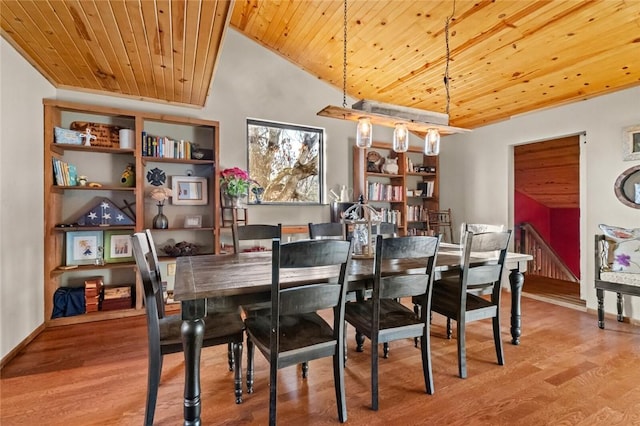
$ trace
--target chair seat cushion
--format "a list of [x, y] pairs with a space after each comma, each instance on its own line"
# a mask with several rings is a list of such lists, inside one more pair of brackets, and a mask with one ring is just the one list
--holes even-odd
[[[445, 280], [441, 281], [435, 281], [432, 296], [432, 311], [436, 312], [456, 320], [458, 319], [459, 310], [458, 306], [459, 302], [459, 287], [458, 283], [452, 280]], [[488, 300], [471, 292], [467, 292], [466, 305], [466, 321], [468, 322], [495, 316], [495, 312], [497, 311], [497, 307]]]
[[[381, 335], [387, 329], [416, 325], [421, 329], [423, 325], [412, 310], [400, 303], [390, 299], [382, 299], [380, 302], [380, 325]], [[345, 320], [369, 338], [371, 337], [373, 310], [373, 299], [345, 304]]]
[[640, 273], [636, 274], [627, 273], [619, 272], [601, 272], [600, 276], [600, 280], [615, 283], [631, 285], [640, 287]]
[[[301, 314], [284, 316], [280, 317], [280, 353], [291, 351], [305, 347], [334, 341], [333, 332], [332, 327], [316, 313]], [[270, 315], [258, 315], [246, 318], [245, 323], [246, 329], [251, 335], [254, 342], [260, 348], [266, 349], [269, 348], [270, 340], [271, 319]]]
[[604, 249], [608, 251], [603, 258], [603, 264], [602, 271], [609, 271], [636, 274], [640, 273], [640, 228], [628, 229], [600, 224], [600, 227], [606, 237], [606, 243]]
[[[203, 341], [203, 346], [215, 345], [229, 341], [237, 343], [242, 342], [243, 338], [244, 323], [239, 313], [213, 313], [204, 318], [205, 330]], [[182, 319], [180, 314], [175, 314], [160, 319], [160, 340], [162, 345], [182, 345], [181, 334]]]

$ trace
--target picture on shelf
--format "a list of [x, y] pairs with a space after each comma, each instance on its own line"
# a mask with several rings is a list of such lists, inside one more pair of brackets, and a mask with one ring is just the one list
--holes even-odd
[[95, 264], [97, 260], [102, 259], [103, 231], [77, 231], [66, 233], [66, 265], [86, 265]]
[[208, 204], [207, 185], [207, 179], [203, 177], [185, 176], [172, 176], [172, 190], [173, 188], [172, 204], [177, 205], [204, 205]]
[[131, 231], [105, 231], [104, 234], [105, 245], [104, 256], [105, 263], [113, 263], [134, 261], [133, 256], [131, 238]]
[[185, 216], [184, 224], [184, 228], [201, 228], [202, 226], [202, 216], [200, 215], [189, 215]]

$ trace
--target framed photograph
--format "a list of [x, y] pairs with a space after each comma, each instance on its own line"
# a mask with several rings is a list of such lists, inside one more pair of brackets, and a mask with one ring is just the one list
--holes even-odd
[[86, 265], [95, 264], [97, 259], [102, 259], [103, 243], [103, 231], [75, 231], [66, 233], [66, 265]]
[[128, 231], [104, 231], [105, 248], [104, 251], [104, 259], [106, 263], [130, 262], [134, 260], [133, 255], [131, 239], [132, 231]]
[[189, 215], [185, 216], [184, 224], [184, 228], [201, 228], [202, 226], [202, 216], [200, 215]]
[[249, 204], [321, 204], [323, 199], [324, 163], [324, 129], [299, 125], [247, 119], [248, 154], [248, 174], [256, 183], [256, 188], [263, 188], [261, 192], [251, 190]]
[[171, 202], [175, 205], [207, 205], [208, 201], [207, 178], [203, 177], [187, 176], [172, 176], [172, 187], [173, 193]]
[[627, 127], [623, 129], [623, 161], [629, 161], [640, 160], [640, 124], [639, 125]]

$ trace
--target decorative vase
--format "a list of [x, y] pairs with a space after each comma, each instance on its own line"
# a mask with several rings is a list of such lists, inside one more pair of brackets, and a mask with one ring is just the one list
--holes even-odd
[[158, 210], [158, 212], [156, 216], [154, 216], [153, 221], [153, 228], [156, 229], [167, 229], [168, 227], [168, 219], [163, 213], [163, 204], [157, 204]]
[[241, 206], [241, 198], [236, 196], [231, 196], [229, 197], [231, 206], [235, 208], [240, 208]]

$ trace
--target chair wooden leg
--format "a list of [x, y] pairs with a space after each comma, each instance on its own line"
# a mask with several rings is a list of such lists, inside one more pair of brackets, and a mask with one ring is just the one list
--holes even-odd
[[243, 342], [232, 344], [234, 359], [238, 361], [234, 363], [234, 374], [235, 396], [235, 400], [236, 404], [242, 403], [242, 368], [241, 357], [242, 359]]
[[270, 426], [276, 426], [277, 422], [277, 375], [278, 369], [277, 362], [272, 355], [272, 359], [270, 363], [270, 391], [269, 414], [269, 422]]
[[497, 356], [498, 364], [503, 365], [505, 364], [504, 359], [504, 355], [502, 342], [500, 334], [500, 320], [498, 316], [492, 318], [493, 326], [493, 334], [495, 347]]
[[230, 341], [230, 343], [228, 343], [228, 361], [229, 371], [234, 371], [234, 363], [235, 365], [234, 354], [233, 345]]
[[253, 393], [254, 377], [254, 356], [255, 346], [250, 337], [247, 337], [247, 393], [249, 394]]
[[378, 410], [378, 358], [379, 360], [378, 351], [378, 344], [377, 337], [374, 332], [374, 335], [371, 341], [371, 385], [372, 409], [376, 411]]
[[599, 288], [596, 289], [597, 299], [597, 310], [598, 322], [598, 326], [600, 329], [604, 329], [604, 290]]
[[[344, 366], [344, 355], [340, 349], [336, 347], [336, 353], [333, 358], [333, 364], [334, 382], [338, 415], [339, 421], [342, 423], [346, 422], [347, 418], [347, 411], [345, 391]], [[338, 344], [337, 346], [342, 346]]]
[[365, 338], [363, 334], [359, 331], [356, 329], [355, 337], [356, 345], [356, 351], [359, 352], [363, 352], [363, 346]]
[[344, 344], [343, 345], [344, 365], [346, 368], [347, 358], [348, 360], [347, 349], [347, 338], [346, 340], [347, 332], [347, 323], [348, 322], [344, 321], [343, 340]]
[[308, 377], [309, 365], [309, 363], [307, 362], [303, 362], [301, 365], [302, 374], [302, 378], [305, 379]]
[[451, 339], [452, 337], [452, 331], [451, 322], [451, 318], [447, 317], [446, 324], [446, 331], [447, 339]]
[[459, 375], [462, 379], [467, 377], [466, 352], [465, 324], [464, 320], [458, 320], [457, 323], [457, 335], [458, 357]]
[[430, 331], [427, 329], [426, 331], [420, 339], [421, 350], [423, 369], [423, 373], [425, 382], [426, 392], [431, 395], [435, 391], [434, 387], [432, 369], [432, 362], [430, 348]]
[[161, 376], [162, 360], [163, 356], [160, 352], [159, 345], [152, 345], [156, 347], [152, 347], [150, 343], [149, 352], [148, 377], [147, 393], [144, 424], [147, 426], [152, 426], [154, 417], [159, 385]]
[[[414, 312], [416, 316], [416, 318], [420, 318], [421, 314], [421, 306], [417, 304], [414, 303]], [[414, 347], [418, 348], [419, 339], [420, 338], [416, 337], [414, 339]]]
[[622, 294], [618, 292], [617, 295], [617, 319], [619, 322], [623, 322], [623, 299]]
[[389, 356], [389, 352], [390, 348], [389, 347], [389, 343], [387, 342], [386, 341], [383, 345], [383, 356], [386, 360]]

